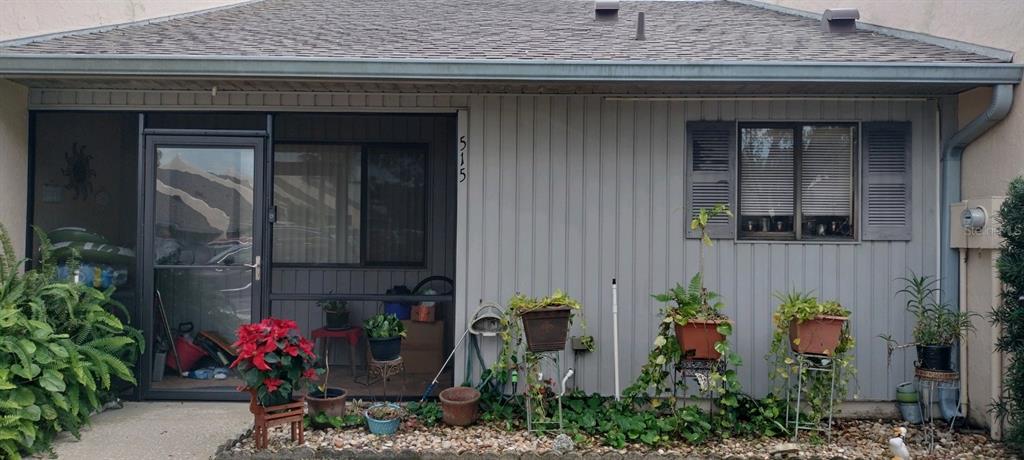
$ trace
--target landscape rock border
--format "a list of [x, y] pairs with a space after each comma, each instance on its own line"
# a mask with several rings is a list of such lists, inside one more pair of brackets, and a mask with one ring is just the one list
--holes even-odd
[[[212, 458], [219, 460], [379, 459], [383, 460], [434, 459], [511, 460], [580, 459], [643, 460], [676, 459], [758, 459], [809, 458], [835, 459], [888, 458], [888, 438], [892, 437], [894, 426], [907, 426], [896, 420], [844, 420], [838, 423], [831, 443], [821, 443], [804, 440], [794, 444], [787, 438], [731, 438], [714, 440], [697, 447], [680, 442], [658, 449], [635, 445], [619, 451], [602, 445], [595, 438], [585, 439], [578, 450], [562, 453], [555, 450], [552, 436], [536, 436], [523, 430], [505, 431], [502, 426], [484, 423], [465, 428], [444, 426], [424, 427], [414, 417], [404, 423], [397, 435], [378, 437], [367, 432], [365, 428], [307, 429], [305, 445], [297, 446], [292, 442], [286, 429], [277, 426], [270, 431], [270, 448], [260, 451], [255, 450], [250, 430], [223, 444]], [[915, 459], [1014, 458], [1004, 445], [976, 432], [938, 433], [935, 453], [925, 451], [925, 437], [919, 426], [909, 426], [908, 444]]]

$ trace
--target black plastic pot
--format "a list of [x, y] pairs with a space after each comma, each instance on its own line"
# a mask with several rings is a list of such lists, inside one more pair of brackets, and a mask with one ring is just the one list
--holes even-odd
[[350, 328], [349, 321], [349, 311], [343, 311], [341, 312], [326, 312], [326, 328], [330, 330], [345, 330]]
[[387, 338], [368, 338], [372, 358], [377, 361], [390, 361], [398, 358], [401, 350], [401, 336]]
[[951, 357], [952, 345], [917, 345], [917, 358], [916, 366], [921, 369], [940, 371], [951, 371]]

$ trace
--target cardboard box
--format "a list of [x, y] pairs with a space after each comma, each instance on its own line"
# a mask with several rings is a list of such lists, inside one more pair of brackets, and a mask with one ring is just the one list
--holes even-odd
[[406, 347], [424, 348], [431, 349], [435, 347], [439, 349], [443, 347], [444, 341], [444, 321], [437, 321], [430, 323], [424, 323], [407, 320], [402, 321], [406, 328], [406, 337], [403, 341], [403, 349]]
[[427, 323], [404, 320], [407, 335], [402, 345], [402, 353], [407, 373], [417, 374], [422, 373], [432, 374], [438, 371], [443, 361], [444, 335], [444, 321], [438, 321]]

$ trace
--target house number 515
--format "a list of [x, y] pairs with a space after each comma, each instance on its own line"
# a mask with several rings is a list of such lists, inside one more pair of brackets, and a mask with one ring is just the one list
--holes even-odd
[[459, 184], [465, 181], [467, 177], [467, 173], [465, 156], [467, 148], [467, 143], [465, 135], [459, 137]]

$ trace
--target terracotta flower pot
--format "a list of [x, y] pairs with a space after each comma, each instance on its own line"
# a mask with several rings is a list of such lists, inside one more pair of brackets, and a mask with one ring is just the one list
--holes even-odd
[[844, 317], [819, 315], [811, 319], [801, 322], [794, 321], [790, 323], [789, 332], [790, 345], [793, 352], [804, 354], [831, 356], [838, 345], [841, 337], [843, 326], [848, 318]]
[[691, 319], [684, 325], [675, 324], [675, 331], [676, 339], [686, 359], [713, 360], [719, 359], [722, 355], [714, 348], [716, 343], [725, 340], [725, 336], [717, 331], [718, 325], [729, 322], [725, 320], [703, 320]]
[[329, 388], [326, 389], [326, 395], [322, 394], [318, 389], [307, 393], [305, 399], [311, 415], [315, 415], [322, 412], [330, 416], [341, 417], [345, 416], [347, 412], [346, 405], [347, 394], [346, 390], [339, 388]]
[[416, 304], [411, 307], [411, 318], [413, 321], [431, 323], [435, 321], [435, 305], [431, 304], [430, 305], [422, 304]]
[[563, 350], [566, 344], [571, 313], [571, 308], [562, 306], [546, 308], [524, 312], [521, 316], [528, 350], [532, 352], [542, 352]]
[[469, 387], [451, 387], [440, 392], [438, 396], [440, 401], [443, 414], [443, 420], [446, 424], [454, 426], [466, 426], [475, 422], [479, 415], [479, 406], [480, 392], [473, 388]]

